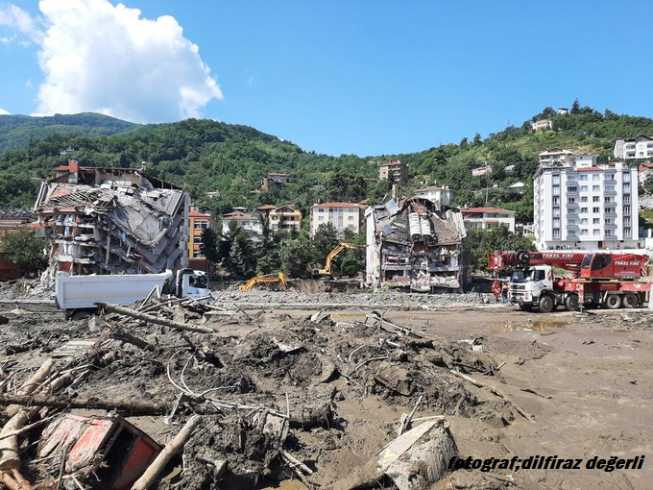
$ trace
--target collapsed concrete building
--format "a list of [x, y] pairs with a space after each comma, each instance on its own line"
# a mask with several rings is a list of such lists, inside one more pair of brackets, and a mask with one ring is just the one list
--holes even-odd
[[391, 287], [406, 288], [418, 292], [441, 292], [461, 289], [463, 284], [463, 240], [466, 235], [463, 219], [459, 210], [445, 207], [441, 208], [428, 199], [416, 196], [403, 200], [398, 204], [393, 200], [381, 205], [368, 208], [365, 214], [367, 222], [366, 283], [372, 287]]
[[170, 268], [187, 267], [188, 217], [191, 197], [184, 190], [147, 175], [144, 169], [92, 167], [81, 167], [73, 160], [69, 165], [55, 168], [51, 177], [42, 183], [34, 209], [39, 221], [35, 226], [44, 228], [49, 244], [50, 272], [67, 271], [74, 275], [131, 273], [158, 273]]

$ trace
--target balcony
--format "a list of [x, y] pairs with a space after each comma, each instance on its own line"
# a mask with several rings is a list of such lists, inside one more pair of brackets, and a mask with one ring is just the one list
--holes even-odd
[[617, 193], [616, 189], [608, 190], [610, 189], [604, 189], [603, 195], [606, 197], [616, 196], [617, 194]]
[[617, 229], [618, 225], [615, 223], [606, 224], [608, 223], [604, 224], [604, 228], [607, 230], [612, 230]]

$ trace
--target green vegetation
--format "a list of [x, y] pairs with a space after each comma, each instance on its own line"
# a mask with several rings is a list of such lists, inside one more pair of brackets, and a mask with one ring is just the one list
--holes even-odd
[[475, 229], [470, 231], [466, 239], [465, 248], [471, 252], [471, 257], [470, 270], [485, 271], [488, 263], [487, 258], [488, 254], [497, 251], [518, 251], [522, 250], [531, 251], [535, 250], [532, 237], [523, 236], [515, 234], [509, 232], [508, 228], [504, 226], [497, 226], [489, 230]]
[[0, 115], [0, 152], [20, 148], [25, 146], [32, 141], [45, 138], [52, 135], [74, 135], [107, 136], [131, 130], [139, 126], [139, 125], [104, 115], [92, 113], [83, 113], [71, 115], [63, 115], [59, 114], [47, 117], [32, 117], [20, 115]]
[[6, 259], [19, 267], [23, 273], [36, 272], [47, 267], [47, 260], [44, 254], [46, 246], [46, 242], [44, 238], [35, 236], [34, 231], [30, 229], [22, 228], [15, 231], [8, 233], [3, 237], [2, 246]]
[[[0, 116], [0, 134], [7, 147], [16, 148], [0, 154], [0, 209], [29, 207], [38, 189], [30, 177], [45, 177], [51, 169], [73, 157], [85, 166], [139, 167], [144, 160], [153, 176], [184, 186], [190, 191], [197, 206], [218, 215], [237, 206], [253, 208], [261, 205], [289, 203], [307, 216], [312, 204], [331, 200], [376, 203], [390, 198], [391, 183], [369, 181], [378, 177], [378, 164], [399, 158], [408, 168], [409, 182], [401, 191], [407, 195], [423, 185], [446, 185], [458, 191], [457, 205], [502, 207], [514, 210], [518, 221], [532, 222], [532, 177], [537, 168], [539, 152], [555, 148], [597, 153], [602, 162], [611, 158], [614, 138], [642, 134], [653, 135], [653, 119], [618, 115], [608, 110], [603, 114], [575, 103], [572, 114], [560, 116], [549, 107], [531, 119], [550, 118], [555, 130], [534, 133], [528, 120], [520, 127], [511, 126], [484, 139], [478, 133], [457, 144], [448, 144], [411, 154], [386, 155], [364, 158], [353, 155], [329, 156], [304, 151], [296, 145], [248, 127], [205, 120], [191, 119], [173, 124], [109, 126], [110, 131], [128, 131], [108, 136], [58, 134], [42, 139], [38, 127], [31, 133], [28, 126], [12, 126], [11, 131], [2, 128], [2, 121], [13, 116]], [[280, 188], [271, 183], [269, 190], [261, 190], [261, 182], [268, 172], [289, 173], [288, 183]], [[107, 131], [107, 117], [92, 115], [55, 116], [55, 118], [87, 118], [89, 132], [94, 117], [106, 124], [97, 131]], [[492, 166], [492, 173], [482, 177], [471, 177], [471, 169], [487, 164]], [[25, 131], [20, 138], [13, 137], [11, 132], [21, 128]], [[208, 191], [219, 191], [219, 197], [206, 197]], [[524, 182], [524, 188], [510, 188], [516, 182]], [[21, 148], [19, 143], [26, 139], [30, 141]]]
[[[214, 230], [208, 229], [204, 231], [202, 250], [206, 257], [217, 265], [220, 273], [238, 279], [248, 278], [254, 275], [274, 274], [281, 271], [293, 278], [309, 278], [314, 268], [323, 268], [327, 255], [338, 245], [337, 230], [330, 224], [320, 226], [313, 240], [309, 239], [308, 234], [304, 231], [293, 233], [282, 231], [272, 234], [264, 231], [261, 243], [252, 243], [250, 234], [237, 226], [232, 221], [228, 233], [223, 235]], [[360, 250], [345, 250], [335, 258], [333, 270], [336, 275], [354, 276], [364, 268], [364, 252]], [[361, 239], [350, 233], [345, 233], [344, 240], [359, 244]]]

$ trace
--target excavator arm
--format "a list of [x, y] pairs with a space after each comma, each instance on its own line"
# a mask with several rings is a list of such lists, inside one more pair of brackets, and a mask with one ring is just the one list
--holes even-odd
[[239, 286], [239, 290], [243, 292], [251, 290], [255, 285], [265, 283], [274, 283], [278, 282], [282, 291], [287, 291], [287, 279], [284, 273], [280, 272], [276, 275], [268, 275], [255, 277], [250, 279], [246, 284]]
[[334, 258], [345, 249], [357, 249], [364, 248], [364, 245], [358, 245], [347, 242], [342, 242], [337, 246], [327, 255], [324, 268], [322, 269], [317, 269], [313, 271], [314, 274], [323, 275], [332, 275], [332, 266]]

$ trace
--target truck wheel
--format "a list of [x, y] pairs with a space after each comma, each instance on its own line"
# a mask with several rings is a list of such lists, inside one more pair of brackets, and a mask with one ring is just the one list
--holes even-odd
[[568, 311], [578, 311], [579, 307], [579, 299], [578, 295], [574, 294], [569, 294], [565, 299], [565, 306]]
[[522, 311], [531, 311], [532, 309], [531, 305], [525, 304], [519, 304], [519, 309]]
[[555, 305], [554, 302], [553, 298], [551, 296], [545, 295], [547, 296], [542, 296], [539, 301], [539, 311], [543, 313], [549, 313], [553, 311]]
[[620, 307], [621, 305], [621, 299], [618, 295], [614, 294], [608, 294], [605, 299], [604, 302], [604, 306], [608, 309], [616, 309]]
[[639, 305], [639, 299], [636, 294], [632, 293], [628, 293], [623, 296], [622, 300], [622, 304], [623, 308], [637, 308]]
[[80, 310], [73, 313], [70, 319], [74, 321], [77, 321], [86, 319], [90, 318], [91, 314], [90, 312], [82, 310]]

